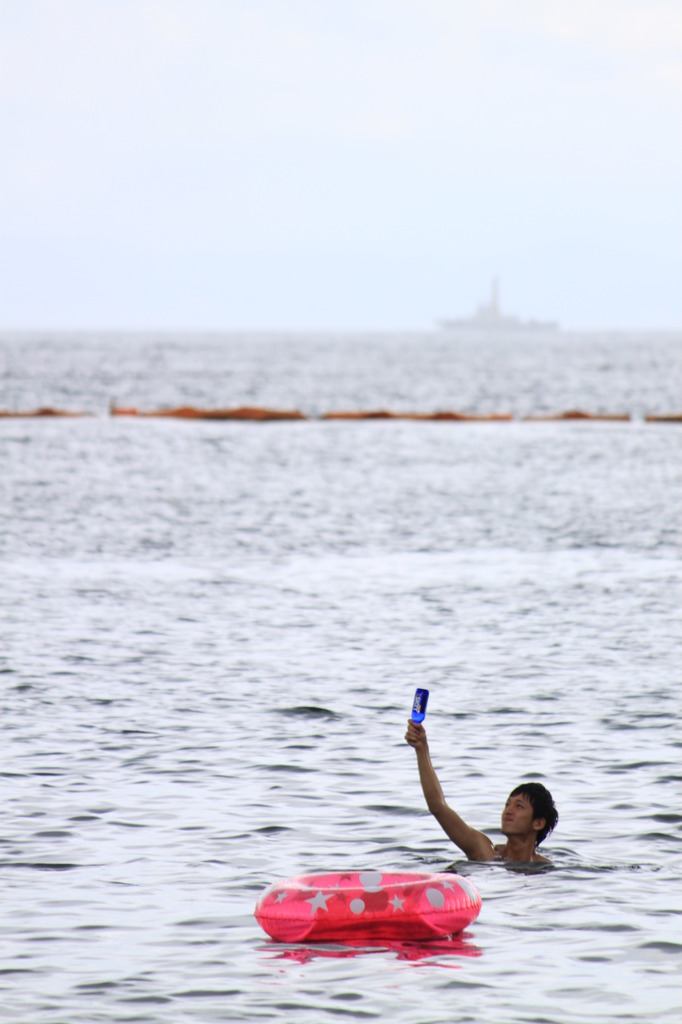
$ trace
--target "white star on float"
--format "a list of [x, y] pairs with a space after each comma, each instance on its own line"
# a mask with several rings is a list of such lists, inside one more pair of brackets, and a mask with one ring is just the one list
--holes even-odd
[[276, 900], [280, 905], [286, 897], [287, 896], [287, 892], [285, 890], [284, 892], [280, 892], [276, 897]]
[[390, 899], [389, 902], [393, 907], [395, 913], [398, 909], [403, 910], [403, 905], [404, 899], [401, 899], [396, 893], [391, 901]]
[[454, 885], [448, 881], [444, 880], [441, 880], [440, 884], [446, 889], [450, 890], [454, 890]]
[[318, 909], [322, 909], [327, 910], [326, 901], [331, 898], [332, 894], [324, 895], [320, 889], [315, 896], [305, 901], [311, 903], [311, 912], [313, 913]]

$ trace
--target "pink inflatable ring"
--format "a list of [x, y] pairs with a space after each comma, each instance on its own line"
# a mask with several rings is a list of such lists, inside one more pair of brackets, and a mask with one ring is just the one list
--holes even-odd
[[257, 900], [255, 915], [262, 928], [274, 939], [281, 942], [338, 941], [362, 938], [418, 941], [443, 937], [460, 932], [479, 916], [481, 896], [468, 878], [448, 873], [419, 874], [399, 873], [383, 874], [377, 871], [309, 875], [288, 879], [271, 885]]

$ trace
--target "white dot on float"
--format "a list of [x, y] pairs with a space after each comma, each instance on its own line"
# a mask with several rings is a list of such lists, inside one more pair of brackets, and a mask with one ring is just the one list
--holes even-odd
[[382, 874], [375, 871], [366, 871], [359, 874], [359, 880], [361, 885], [368, 891], [381, 891]]
[[472, 884], [466, 879], [458, 875], [458, 883], [470, 899], [475, 902], [478, 900], [478, 895]]
[[439, 909], [443, 907], [445, 903], [445, 897], [444, 893], [436, 889], [430, 888], [426, 890], [426, 896], [429, 902], [435, 909]]
[[350, 907], [351, 911], [355, 914], [361, 914], [365, 908], [365, 904], [363, 900], [359, 898], [354, 898], [350, 903]]

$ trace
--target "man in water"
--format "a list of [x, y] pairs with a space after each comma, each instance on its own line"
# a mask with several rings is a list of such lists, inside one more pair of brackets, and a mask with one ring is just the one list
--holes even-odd
[[446, 802], [441, 786], [431, 762], [426, 734], [424, 726], [409, 719], [405, 739], [416, 751], [420, 780], [428, 808], [448, 836], [463, 852], [469, 860], [484, 861], [501, 860], [526, 863], [550, 863], [548, 859], [538, 854], [536, 848], [557, 824], [558, 814], [551, 795], [543, 785], [534, 782], [524, 783], [514, 789], [508, 798], [502, 813], [501, 832], [507, 838], [504, 844], [494, 845], [488, 836], [468, 825]]

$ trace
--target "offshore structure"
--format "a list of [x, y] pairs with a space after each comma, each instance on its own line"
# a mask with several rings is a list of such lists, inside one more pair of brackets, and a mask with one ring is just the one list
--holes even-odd
[[549, 331], [558, 329], [558, 323], [554, 321], [523, 320], [516, 316], [502, 313], [500, 309], [499, 292], [499, 279], [494, 278], [491, 285], [491, 296], [489, 302], [479, 305], [475, 314], [471, 317], [459, 319], [449, 319], [437, 321], [441, 327], [447, 330], [537, 331], [535, 330]]

